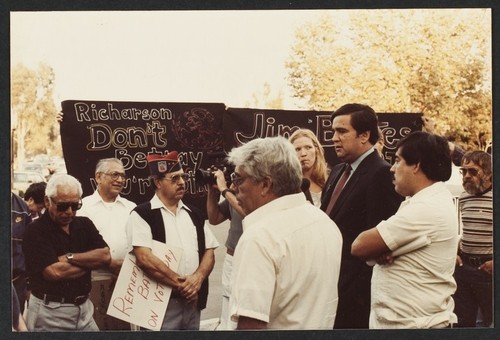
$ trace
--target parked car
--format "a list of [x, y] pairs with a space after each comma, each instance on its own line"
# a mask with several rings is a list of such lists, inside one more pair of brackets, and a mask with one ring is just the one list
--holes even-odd
[[12, 191], [22, 197], [24, 197], [24, 194], [27, 189], [32, 183], [45, 182], [45, 178], [41, 174], [37, 172], [23, 171], [14, 171], [13, 181], [12, 186]]

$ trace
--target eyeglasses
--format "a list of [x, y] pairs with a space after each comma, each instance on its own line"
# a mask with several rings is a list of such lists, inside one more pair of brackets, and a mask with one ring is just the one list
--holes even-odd
[[463, 167], [459, 169], [459, 170], [462, 176], [464, 176], [469, 172], [471, 176], [477, 176], [479, 171], [475, 168], [467, 168]]
[[187, 181], [190, 177], [190, 175], [186, 173], [184, 173], [180, 174], [174, 175], [170, 177], [163, 177], [162, 180], [165, 179], [171, 181], [175, 184], [176, 183], [182, 178], [183, 181]]
[[233, 172], [230, 176], [230, 178], [232, 182], [235, 186], [240, 186], [247, 177], [248, 179], [248, 176], [240, 176], [237, 174]]
[[51, 196], [50, 199], [56, 205], [57, 209], [57, 211], [61, 212], [65, 212], [66, 211], [71, 207], [72, 210], [75, 211], [79, 210], [82, 206], [82, 202], [81, 200], [78, 202], [56, 202]]
[[127, 178], [125, 174], [123, 173], [117, 172], [114, 172], [110, 173], [102, 173], [105, 175], [110, 176], [113, 181], [115, 181], [119, 179], [120, 177], [122, 180], [126, 180]]

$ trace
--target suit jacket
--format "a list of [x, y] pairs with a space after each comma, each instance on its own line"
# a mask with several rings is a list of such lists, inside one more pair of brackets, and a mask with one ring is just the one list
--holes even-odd
[[[351, 246], [354, 240], [361, 232], [373, 228], [381, 221], [395, 214], [403, 198], [395, 192], [392, 175], [390, 171], [390, 165], [379, 156], [377, 152], [372, 152], [361, 162], [346, 184], [330, 214], [330, 218], [338, 225], [343, 237], [343, 244], [341, 265], [338, 289], [339, 289], [339, 309], [336, 315], [342, 314], [343, 305], [348, 304], [347, 308], [354, 308], [357, 300], [367, 307], [370, 303], [371, 268], [365, 262], [351, 255]], [[334, 166], [324, 188], [321, 209], [326, 209], [335, 186], [341, 175], [345, 163]]]

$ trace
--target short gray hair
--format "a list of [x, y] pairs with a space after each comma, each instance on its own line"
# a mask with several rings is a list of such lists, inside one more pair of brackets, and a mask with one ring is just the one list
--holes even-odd
[[111, 163], [115, 163], [119, 165], [123, 168], [124, 168], [124, 166], [121, 160], [117, 158], [104, 158], [106, 159], [101, 159], [97, 162], [95, 171], [96, 173], [101, 172], [106, 173], [109, 169], [109, 164]]
[[271, 190], [277, 197], [301, 192], [302, 174], [301, 166], [292, 143], [283, 137], [280, 136], [276, 137], [271, 137], [255, 139], [237, 148], [234, 148], [229, 154], [228, 161], [241, 169], [251, 178], [258, 181], [263, 179], [267, 176], [271, 177], [273, 182]]
[[70, 175], [66, 174], [58, 174], [52, 176], [49, 180], [46, 187], [45, 194], [48, 197], [52, 198], [57, 196], [59, 186], [60, 187], [65, 187], [69, 189], [76, 189], [80, 197], [82, 196], [83, 192], [81, 184], [76, 178]]

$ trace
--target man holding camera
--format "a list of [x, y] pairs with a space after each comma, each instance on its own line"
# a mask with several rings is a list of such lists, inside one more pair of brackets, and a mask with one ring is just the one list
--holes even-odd
[[[225, 244], [227, 251], [224, 261], [222, 272], [222, 285], [223, 289], [222, 296], [222, 308], [221, 312], [220, 323], [217, 330], [226, 330], [233, 329], [236, 327], [230, 327], [230, 320], [228, 307], [230, 292], [230, 282], [232, 271], [234, 250], [243, 231], [242, 226], [242, 220], [245, 215], [238, 203], [234, 191], [228, 187], [224, 172], [218, 169], [212, 169], [213, 180], [209, 185], [207, 200], [207, 211], [209, 223], [213, 225], [219, 224], [228, 219], [230, 220], [230, 225], [227, 239]], [[223, 201], [219, 202], [220, 194], [224, 197]]]

